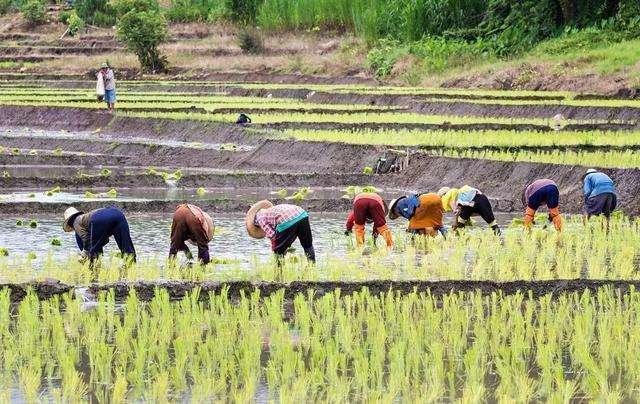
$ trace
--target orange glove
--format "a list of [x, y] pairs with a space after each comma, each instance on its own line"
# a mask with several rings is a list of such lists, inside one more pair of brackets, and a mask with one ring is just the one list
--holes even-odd
[[385, 239], [387, 247], [390, 248], [393, 246], [392, 234], [388, 226], [386, 225], [377, 228], [377, 232]]
[[524, 223], [524, 227], [528, 230], [530, 230], [533, 224], [536, 210], [529, 208], [531, 207], [527, 207], [525, 211]]
[[562, 232], [563, 223], [559, 208], [555, 207], [557, 208], [550, 209], [549, 212], [549, 217], [553, 223], [556, 230], [560, 232], [561, 230]]
[[357, 246], [360, 247], [364, 245], [365, 237], [365, 226], [363, 225], [354, 224], [353, 229], [355, 235], [356, 241]]

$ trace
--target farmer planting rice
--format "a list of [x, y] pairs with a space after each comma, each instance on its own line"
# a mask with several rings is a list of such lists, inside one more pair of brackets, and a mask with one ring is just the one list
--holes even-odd
[[110, 207], [98, 209], [85, 213], [73, 207], [69, 207], [64, 213], [64, 217], [63, 228], [65, 232], [75, 231], [76, 241], [81, 253], [82, 259], [88, 259], [92, 261], [103, 254], [103, 248], [109, 242], [109, 238], [113, 236], [123, 256], [128, 257], [135, 262], [136, 254], [131, 237], [128, 223], [122, 211], [115, 207]]
[[401, 216], [409, 220], [407, 232], [419, 235], [428, 235], [434, 237], [439, 231], [444, 237], [445, 233], [443, 225], [443, 215], [444, 211], [441, 197], [435, 193], [424, 193], [401, 197], [392, 201], [389, 206], [389, 218], [393, 220]]
[[393, 247], [393, 242], [391, 232], [386, 222], [387, 206], [381, 197], [376, 193], [360, 193], [354, 198], [352, 211], [348, 215], [346, 226], [346, 233], [349, 234], [352, 230], [355, 234], [356, 242], [358, 247], [363, 246], [365, 241], [365, 223], [373, 223], [373, 229], [372, 234], [375, 241], [380, 234], [385, 240], [388, 248]]
[[210, 262], [210, 257], [208, 244], [212, 240], [214, 232], [214, 224], [211, 216], [197, 206], [190, 204], [181, 204], [177, 208], [174, 214], [171, 229], [171, 241], [170, 245], [169, 258], [175, 258], [178, 252], [181, 251], [185, 253], [187, 259], [192, 260], [193, 256], [186, 242], [193, 244], [198, 247], [198, 259], [204, 266]]
[[247, 231], [250, 236], [257, 239], [268, 237], [271, 241], [271, 247], [279, 262], [296, 239], [298, 238], [306, 256], [311, 262], [315, 262], [315, 254], [311, 230], [308, 213], [300, 207], [295, 205], [285, 204], [273, 205], [269, 200], [262, 200], [253, 205], [246, 214], [245, 221]]
[[606, 174], [595, 169], [588, 169], [583, 180], [583, 192], [585, 199], [585, 211], [588, 219], [592, 216], [604, 215], [608, 221], [612, 212], [616, 209], [617, 201], [616, 189], [613, 180]]
[[114, 72], [113, 71], [106, 62], [102, 64], [97, 77], [98, 80], [103, 79], [104, 97], [104, 101], [107, 103], [108, 111], [113, 112], [115, 108], [116, 96], [116, 88]]
[[442, 207], [445, 212], [453, 212], [455, 216], [454, 222], [452, 227], [454, 231], [469, 224], [473, 215], [479, 215], [493, 230], [496, 235], [500, 235], [501, 231], [496, 221], [491, 204], [487, 197], [482, 192], [475, 188], [466, 185], [460, 188], [454, 188], [444, 187], [439, 190], [438, 194], [442, 199]]
[[553, 180], [547, 179], [538, 179], [525, 188], [522, 195], [522, 201], [525, 211], [524, 224], [525, 228], [529, 229], [533, 226], [536, 211], [544, 204], [547, 206], [549, 214], [549, 220], [554, 226], [557, 231], [562, 231], [562, 218], [559, 209], [559, 190], [557, 185]]

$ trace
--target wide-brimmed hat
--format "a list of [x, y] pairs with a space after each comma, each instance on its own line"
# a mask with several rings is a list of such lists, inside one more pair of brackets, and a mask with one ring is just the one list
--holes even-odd
[[105, 68], [109, 68], [109, 66], [107, 62], [103, 62], [101, 65], [101, 69]]
[[63, 225], [63, 229], [65, 232], [69, 232], [73, 231], [72, 220], [77, 216], [84, 213], [85, 212], [80, 211], [74, 207], [70, 207], [65, 210], [63, 217], [64, 217]]
[[442, 197], [443, 196], [452, 188], [449, 187], [441, 187], [437, 192], [438, 196]]
[[394, 220], [398, 218], [399, 214], [395, 212], [395, 207], [398, 202], [399, 201], [404, 198], [406, 198], [406, 196], [401, 196], [403, 197], [397, 198], [392, 200], [388, 206], [388, 215], [389, 219]]
[[257, 213], [261, 210], [270, 208], [274, 206], [269, 200], [262, 200], [252, 205], [248, 211], [245, 218], [245, 223], [247, 231], [250, 237], [258, 239], [264, 238], [266, 235], [264, 231], [260, 227], [255, 224], [255, 218]]

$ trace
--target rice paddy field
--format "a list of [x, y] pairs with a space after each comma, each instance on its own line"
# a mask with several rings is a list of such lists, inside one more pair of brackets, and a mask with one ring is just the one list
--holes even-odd
[[[117, 111], [112, 115], [94, 98], [93, 81], [68, 78], [27, 80], [5, 72], [0, 89], [0, 402], [551, 402], [636, 402], [640, 396], [639, 276], [640, 260], [640, 101], [570, 93], [431, 89], [362, 85], [212, 81], [119, 81]], [[355, 193], [375, 188], [386, 201], [407, 194], [466, 184], [479, 188], [491, 201], [503, 234], [497, 237], [479, 218], [465, 231], [434, 238], [410, 237], [403, 220], [389, 221], [396, 244], [390, 251], [375, 243], [368, 227], [366, 248], [357, 248], [343, 229]], [[250, 239], [244, 228], [244, 214], [251, 204], [263, 198], [300, 205], [309, 211], [318, 262], [310, 265], [297, 244], [282, 263], [273, 259], [268, 241]], [[126, 212], [139, 258], [136, 263], [123, 262], [113, 241], [94, 267], [79, 261], [73, 236], [62, 231], [62, 212], [71, 205], [83, 210], [116, 205]], [[216, 226], [209, 265], [167, 260], [171, 218], [177, 204], [191, 201], [212, 214]], [[523, 231], [521, 193], [525, 186], [539, 178], [552, 178], [560, 188], [565, 230], [557, 234], [541, 211], [531, 232]], [[583, 220], [582, 178], [588, 167], [605, 171], [617, 184], [619, 207], [608, 224], [600, 218]], [[403, 163], [396, 173], [374, 173], [379, 159], [395, 156]], [[241, 112], [252, 118], [249, 124], [234, 123]]]

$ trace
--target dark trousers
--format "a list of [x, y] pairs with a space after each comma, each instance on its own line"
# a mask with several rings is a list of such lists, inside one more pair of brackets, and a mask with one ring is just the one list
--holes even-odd
[[135, 249], [130, 235], [130, 231], [128, 223], [122, 211], [116, 208], [105, 208], [97, 211], [92, 215], [90, 223], [90, 245], [88, 249], [89, 257], [94, 258], [99, 255], [103, 254], [103, 248], [108, 242], [110, 236], [113, 236], [121, 253], [133, 256], [135, 260]]
[[585, 203], [585, 207], [587, 215], [590, 216], [604, 215], [607, 218], [609, 218], [612, 212], [616, 209], [617, 205], [617, 198], [616, 194], [612, 193], [603, 193], [590, 198], [586, 199]]
[[527, 202], [528, 207], [532, 209], [537, 210], [541, 205], [546, 204], [548, 209], [553, 209], [559, 207], [559, 191], [557, 185], [550, 184], [541, 188], [532, 194]]
[[496, 235], [500, 235], [501, 233], [499, 226], [495, 222], [495, 218], [491, 204], [487, 197], [483, 194], [478, 194], [473, 198], [474, 206], [461, 206], [459, 218], [463, 220], [465, 223], [457, 223], [457, 226], [461, 228], [469, 221], [472, 215], [476, 214], [480, 216], [486, 223], [490, 225]]
[[315, 262], [315, 251], [314, 251], [312, 235], [309, 219], [307, 218], [302, 219], [287, 229], [281, 232], [276, 232], [275, 236], [272, 240], [272, 249], [275, 254], [280, 257], [284, 256], [295, 240], [299, 239], [301, 246], [302, 246], [306, 256], [310, 261]]
[[487, 197], [483, 194], [477, 194], [473, 200], [474, 202], [474, 206], [461, 206], [460, 211], [459, 217], [465, 221], [467, 221], [475, 214], [479, 215], [487, 224], [491, 224], [495, 221], [495, 217], [492, 208], [491, 204]]

